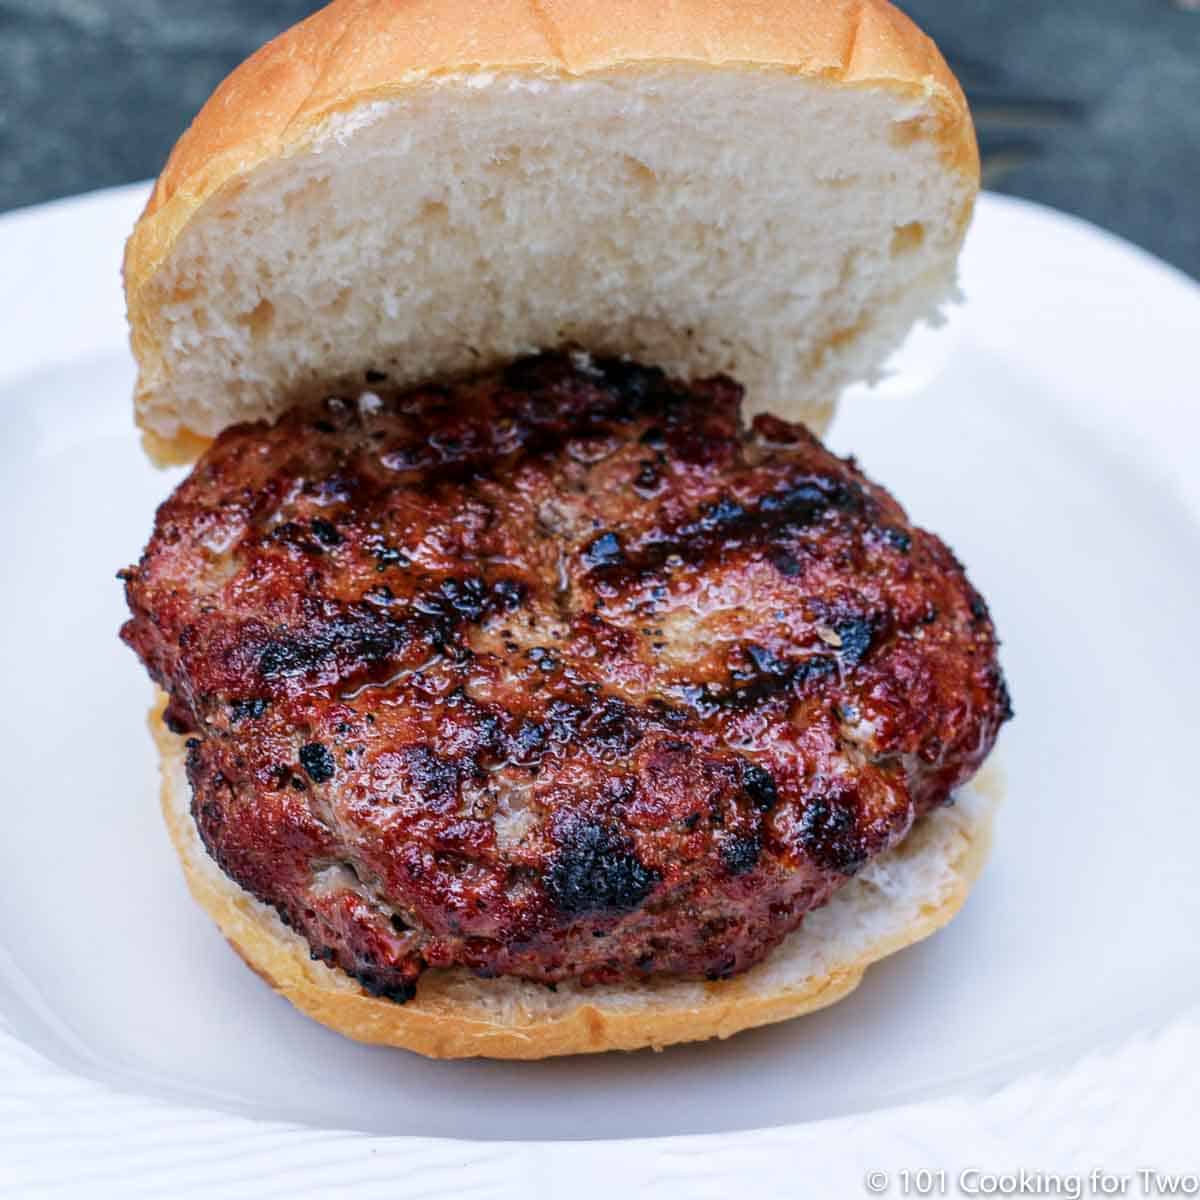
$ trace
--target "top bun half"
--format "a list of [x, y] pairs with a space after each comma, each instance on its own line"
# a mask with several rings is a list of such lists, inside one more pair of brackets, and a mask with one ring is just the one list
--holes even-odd
[[127, 245], [124, 280], [138, 374], [136, 407], [142, 429], [170, 442], [212, 436], [233, 422], [270, 417], [318, 390], [361, 387], [368, 369], [401, 384], [481, 369], [526, 352], [568, 345], [644, 359], [685, 378], [725, 371], [746, 385], [749, 406], [823, 428], [844, 386], [873, 377], [916, 320], [933, 317], [954, 292], [955, 264], [978, 187], [978, 154], [965, 97], [932, 42], [884, 0], [336, 0], [259, 51], [223, 82], [176, 146]]

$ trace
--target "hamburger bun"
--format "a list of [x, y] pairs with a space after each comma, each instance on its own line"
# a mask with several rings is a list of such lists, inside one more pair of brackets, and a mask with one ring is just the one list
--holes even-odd
[[572, 344], [653, 363], [684, 379], [727, 373], [747, 386], [749, 406], [822, 430], [846, 384], [871, 379], [917, 319], [932, 318], [954, 293], [955, 264], [978, 187], [980, 164], [964, 95], [930, 40], [885, 0], [691, 0], [669, 5], [633, 0], [519, 0], [337, 0], [253, 55], [221, 85], [176, 147], [126, 248], [125, 282], [138, 376], [136, 417], [164, 452], [243, 420], [271, 417], [315, 390], [341, 386], [375, 366], [399, 385], [484, 369], [524, 353]]

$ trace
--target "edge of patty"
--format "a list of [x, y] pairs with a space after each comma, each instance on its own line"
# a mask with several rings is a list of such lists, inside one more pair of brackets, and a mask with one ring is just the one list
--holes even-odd
[[414, 998], [403, 1006], [372, 996], [342, 972], [312, 959], [308, 943], [221, 871], [205, 850], [190, 814], [190, 791], [184, 767], [185, 739], [168, 731], [160, 719], [166, 698], [160, 696], [148, 723], [160, 753], [162, 813], [192, 894], [246, 964], [304, 1014], [356, 1041], [404, 1048], [434, 1058], [536, 1059], [571, 1054], [647, 1048], [730, 1035], [825, 1008], [853, 992], [870, 965], [938, 931], [960, 911], [987, 858], [994, 814], [1003, 793], [998, 769], [989, 765], [957, 794], [955, 804], [928, 813], [901, 844], [871, 862], [760, 963], [732, 979], [709, 982], [656, 979], [635, 983], [584, 987], [570, 982], [554, 988], [511, 977], [480, 979], [464, 968], [425, 971]]

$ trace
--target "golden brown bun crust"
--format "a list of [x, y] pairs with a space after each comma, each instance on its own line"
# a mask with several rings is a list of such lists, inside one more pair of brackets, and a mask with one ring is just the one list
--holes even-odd
[[304, 144], [327, 117], [366, 102], [390, 98], [434, 77], [462, 72], [510, 70], [545, 76], [578, 76], [672, 62], [715, 68], [771, 68], [851, 86], [871, 86], [928, 97], [938, 115], [938, 128], [926, 132], [941, 144], [948, 160], [973, 179], [979, 177], [978, 151], [965, 97], [935, 45], [908, 18], [883, 0], [682, 0], [669, 5], [638, 0], [470, 0], [336, 0], [256, 52], [220, 85], [173, 151], [125, 251], [125, 286], [137, 354], [139, 295], [199, 206], [267, 160], [283, 157]]
[[[517, 1004], [504, 1011], [464, 997], [462, 971], [429, 971], [422, 977], [416, 998], [404, 1005], [369, 996], [343, 974], [312, 961], [301, 938], [282, 927], [272, 913], [220, 872], [203, 848], [190, 813], [181, 771], [184, 741], [164, 729], [161, 700], [150, 715], [150, 727], [161, 754], [163, 814], [191, 892], [247, 965], [301, 1011], [333, 1030], [360, 1042], [405, 1048], [433, 1058], [536, 1059], [562, 1055], [636, 1049], [730, 1036], [743, 1030], [788, 1019], [829, 1006], [855, 990], [869, 965], [937, 931], [959, 911], [983, 866], [990, 843], [990, 811], [957, 840], [948, 864], [954, 883], [934, 903], [922, 905], [918, 917], [825, 974], [771, 990], [755, 984], [754, 973], [696, 987], [693, 1002], [618, 1004], [600, 994], [561, 1010], [531, 1015]], [[479, 980], [475, 990], [507, 988], [508, 980]]]

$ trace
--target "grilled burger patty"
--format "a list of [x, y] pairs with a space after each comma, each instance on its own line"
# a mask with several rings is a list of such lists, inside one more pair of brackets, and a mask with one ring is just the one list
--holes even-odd
[[371, 993], [405, 1001], [425, 968], [463, 965], [481, 974], [598, 983], [660, 975], [717, 979], [753, 966], [840, 885], [975, 772], [1010, 712], [988, 610], [939, 539], [912, 526], [894, 499], [801, 428], [764, 415], [742, 428], [739, 386], [724, 377], [686, 386], [649, 367], [576, 355], [541, 355], [469, 381], [391, 394], [373, 372], [366, 393], [298, 407], [276, 422], [227, 429], [161, 509], [141, 563], [123, 573], [132, 617], [121, 632], [170, 698], [164, 719], [188, 740], [194, 819], [219, 867], [307, 938], [314, 956], [351, 974]]

